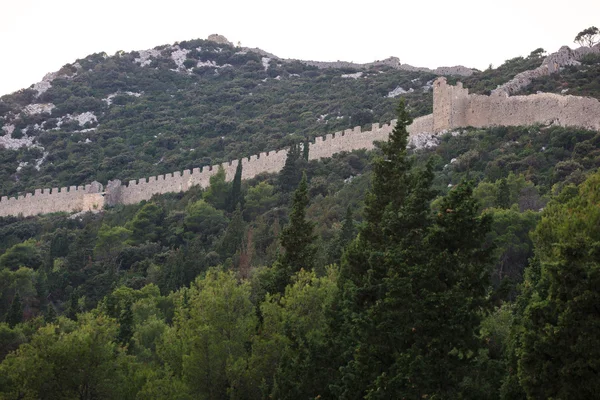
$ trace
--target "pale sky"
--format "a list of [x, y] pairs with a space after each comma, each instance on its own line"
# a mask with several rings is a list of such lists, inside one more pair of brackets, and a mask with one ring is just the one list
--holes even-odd
[[185, 40], [204, 38], [213, 33], [223, 34], [233, 43], [241, 42], [242, 46], [259, 47], [280, 57], [324, 61], [368, 62], [393, 56], [399, 57], [402, 63], [428, 67], [463, 65], [485, 70], [490, 63], [495, 66], [512, 57], [525, 56], [540, 46], [552, 53], [563, 45], [575, 46], [572, 40], [578, 32], [592, 25], [600, 26], [600, 0], [584, 0], [570, 2], [551, 0], [465, 0], [443, 1], [403, 0], [336, 1], [320, 0], [286, 1], [264, 0], [229, 1], [179, 0], [157, 1], [147, 0], [0, 0], [0, 96], [37, 83], [46, 74], [87, 55], [103, 51], [111, 55], [120, 50], [141, 50]]

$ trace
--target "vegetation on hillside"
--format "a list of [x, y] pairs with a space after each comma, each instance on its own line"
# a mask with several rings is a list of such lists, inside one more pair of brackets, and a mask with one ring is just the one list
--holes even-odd
[[[23, 130], [41, 146], [0, 151], [0, 194], [8, 195], [40, 188], [79, 185], [95, 180], [104, 183], [112, 179], [129, 180], [222, 162], [282, 148], [298, 141], [357, 126], [369, 127], [374, 122], [386, 123], [393, 119], [395, 99], [386, 96], [398, 86], [405, 90], [413, 115], [424, 115], [432, 112], [431, 73], [402, 71], [386, 67], [374, 67], [353, 78], [354, 69], [320, 69], [298, 62], [285, 62], [263, 58], [256, 53], [204, 40], [179, 42], [179, 50], [189, 50], [182, 70], [170, 56], [176, 49], [171, 46], [157, 47], [163, 54], [144, 67], [134, 60], [140, 56], [138, 52], [120, 53], [110, 57], [103, 54], [95, 54], [77, 61], [81, 68], [69, 63], [63, 69], [64, 74], [52, 82], [52, 86], [37, 99], [32, 88], [2, 97], [0, 104], [0, 125], [15, 125], [12, 137], [22, 137]], [[45, 113], [30, 115], [21, 110], [30, 103], [51, 103], [55, 105], [51, 115]], [[76, 121], [61, 121], [62, 116], [93, 112], [99, 123], [89, 122], [82, 126]], [[36, 160], [42, 160], [44, 152], [48, 153], [37, 171]]]
[[[279, 175], [262, 175], [250, 181], [225, 183], [223, 173], [213, 176], [210, 188], [159, 196], [138, 205], [122, 206], [74, 218], [61, 213], [29, 218], [1, 218], [0, 233], [0, 331], [0, 395], [4, 398], [177, 398], [471, 398], [475, 399], [572, 398], [583, 392], [593, 397], [597, 380], [594, 310], [597, 233], [598, 167], [596, 133], [564, 128], [496, 128], [489, 131], [469, 130], [458, 136], [446, 135], [437, 148], [415, 151], [405, 150], [409, 116], [401, 106], [397, 129], [379, 151], [343, 153], [330, 159], [309, 162], [297, 150]], [[539, 141], [547, 147], [532, 163]], [[586, 153], [576, 150], [583, 142]]]
[[526, 57], [517, 57], [507, 60], [501, 65], [495, 68], [491, 64], [488, 69], [474, 74], [469, 77], [449, 77], [448, 82], [454, 85], [458, 81], [463, 82], [464, 86], [469, 89], [470, 93], [490, 95], [491, 91], [495, 89], [499, 86], [509, 81], [519, 73], [537, 68], [542, 64], [545, 54], [544, 49], [540, 48], [533, 51]]
[[[157, 47], [163, 54], [144, 67], [135, 62], [140, 53], [95, 54], [64, 68], [49, 90], [36, 99], [32, 88], [1, 98], [0, 124], [15, 124], [14, 139], [29, 134], [42, 146], [0, 151], [0, 191], [4, 194], [44, 187], [133, 178], [218, 162], [286, 146], [290, 149], [283, 171], [241, 182], [241, 166], [232, 182], [226, 182], [223, 169], [211, 178], [209, 187], [161, 195], [134, 205], [120, 205], [93, 213], [0, 218], [0, 398], [5, 399], [205, 399], [319, 398], [324, 399], [460, 399], [595, 398], [599, 381], [597, 316], [600, 222], [600, 132], [552, 126], [469, 128], [440, 136], [436, 148], [408, 149], [406, 127], [413, 117], [431, 112], [430, 74], [375, 68], [347, 78], [354, 70], [318, 69], [299, 63], [282, 63], [228, 46], [200, 40], [179, 43], [179, 49], [189, 50], [180, 69], [170, 57], [173, 46]], [[310, 161], [298, 143], [333, 130], [391, 120], [398, 102], [386, 95], [398, 86], [408, 90], [397, 111], [398, 123], [388, 141], [373, 151], [344, 152], [328, 159]], [[598, 96], [596, 58], [587, 56], [582, 64], [536, 80], [528, 89]], [[523, 71], [540, 65], [543, 49], [461, 80], [475, 93], [486, 93]], [[53, 115], [28, 115], [20, 111], [31, 102], [53, 102]], [[89, 111], [98, 116], [98, 126], [56, 118]]]
[[581, 65], [575, 66], [566, 66], [559, 71], [551, 75], [537, 78], [533, 80], [531, 84], [522, 90], [522, 94], [533, 94], [540, 91], [544, 92], [571, 95], [593, 97], [600, 100], [600, 54], [589, 54], [581, 59]]

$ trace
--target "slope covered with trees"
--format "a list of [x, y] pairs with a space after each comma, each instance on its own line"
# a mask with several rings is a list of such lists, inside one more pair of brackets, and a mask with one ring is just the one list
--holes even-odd
[[[552, 126], [469, 128], [439, 136], [435, 147], [408, 150], [406, 127], [412, 118], [431, 111], [430, 74], [377, 67], [362, 71], [313, 68], [299, 62], [280, 62], [261, 54], [207, 41], [191, 41], [157, 48], [150, 59], [145, 52], [90, 56], [66, 66], [45, 93], [32, 88], [1, 98], [0, 116], [3, 126], [14, 126], [13, 140], [33, 140], [30, 147], [0, 150], [3, 195], [40, 186], [57, 186], [117, 178], [126, 179], [210, 163], [285, 146], [291, 148], [283, 171], [242, 182], [240, 168], [228, 183], [222, 170], [212, 177], [209, 188], [157, 196], [139, 204], [110, 208], [97, 213], [0, 218], [0, 399], [103, 398], [136, 399], [388, 398], [456, 399], [594, 398], [598, 390], [598, 313], [600, 133]], [[399, 86], [405, 91], [393, 135], [375, 150], [338, 154], [330, 158], [311, 162], [298, 144], [313, 136], [352, 126], [393, 119], [397, 101], [387, 95]], [[542, 52], [536, 50], [528, 57], [509, 60], [501, 67], [474, 74], [465, 85], [483, 94], [524, 70], [540, 65]], [[558, 91], [569, 82], [569, 91], [595, 96], [593, 69], [598, 60], [589, 60], [533, 83]], [[29, 104], [53, 102], [52, 114], [24, 111]], [[88, 112], [98, 118], [83, 125], [71, 117]]]
[[[0, 312], [0, 392], [4, 398], [318, 398], [566, 398], [594, 392], [597, 379], [593, 338], [598, 336], [594, 310], [597, 226], [598, 165], [581, 162], [579, 168], [565, 175], [555, 160], [570, 161], [577, 151], [559, 152], [568, 137], [576, 144], [588, 139], [593, 147], [596, 133], [556, 128], [537, 132], [550, 137], [546, 162], [533, 164], [526, 174], [519, 166], [528, 156], [534, 128], [498, 131], [496, 136], [476, 130], [442, 138], [439, 147], [414, 152], [406, 148], [409, 114], [401, 105], [398, 124], [390, 140], [375, 152], [343, 153], [331, 159], [309, 162], [299, 153], [288, 160], [289, 168], [276, 176], [265, 175], [248, 182], [225, 183], [222, 172], [214, 176], [209, 189], [153, 197], [151, 201], [72, 218], [63, 214], [24, 218], [2, 218]], [[484, 177], [488, 167], [511, 153], [511, 161], [492, 178]], [[475, 147], [482, 155], [465, 164], [456, 161]], [[496, 154], [495, 139], [519, 142]], [[299, 183], [297, 189], [285, 185], [288, 179]]]

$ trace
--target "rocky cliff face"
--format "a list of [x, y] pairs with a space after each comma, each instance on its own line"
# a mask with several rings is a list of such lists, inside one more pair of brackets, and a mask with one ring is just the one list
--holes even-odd
[[580, 65], [581, 58], [588, 54], [600, 54], [600, 43], [592, 47], [581, 47], [573, 50], [567, 46], [561, 47], [558, 51], [547, 56], [544, 60], [541, 66], [533, 70], [526, 71], [518, 74], [511, 80], [500, 86], [491, 93], [510, 95], [517, 93], [532, 82], [533, 79], [552, 74], [559, 71], [562, 67], [574, 65]]

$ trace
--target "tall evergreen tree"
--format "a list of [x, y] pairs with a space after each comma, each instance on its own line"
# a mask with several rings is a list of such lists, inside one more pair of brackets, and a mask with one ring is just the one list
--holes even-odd
[[497, 191], [496, 199], [495, 203], [496, 207], [505, 209], [510, 207], [510, 189], [507, 180], [503, 178], [499, 180]]
[[118, 319], [119, 327], [117, 338], [121, 344], [125, 345], [129, 345], [131, 340], [133, 336], [134, 324], [133, 314], [131, 301], [126, 301], [123, 309]]
[[281, 190], [286, 193], [290, 192], [296, 188], [301, 180], [301, 172], [298, 167], [299, 160], [301, 155], [300, 152], [300, 148], [298, 144], [295, 144], [290, 146], [284, 166], [280, 172], [279, 177], [278, 185]]
[[[491, 249], [484, 246], [484, 240], [490, 229], [491, 218], [487, 216], [478, 217], [478, 205], [472, 196], [472, 184], [464, 183], [454, 187], [440, 203], [440, 208], [424, 238], [422, 263], [399, 263], [389, 270], [384, 282], [387, 292], [382, 302], [373, 307], [376, 331], [393, 344], [387, 350], [398, 352], [388, 370], [381, 373], [377, 378], [374, 385], [368, 389], [368, 398], [459, 398], [464, 396], [461, 387], [464, 379], [474, 373], [471, 357], [483, 346], [477, 336], [482, 314], [487, 306], [486, 297], [491, 256]], [[397, 341], [403, 345], [397, 346]]]
[[245, 230], [245, 225], [242, 216], [240, 203], [238, 203], [223, 237], [220, 246], [220, 252], [223, 259], [231, 257], [239, 250], [241, 249]]
[[238, 162], [233, 180], [231, 189], [228, 201], [228, 212], [234, 212], [239, 203], [241, 209], [245, 208], [244, 207], [244, 200], [242, 192], [242, 161], [241, 158]]
[[75, 289], [71, 294], [69, 300], [69, 304], [65, 312], [65, 316], [75, 321], [77, 320], [77, 315], [79, 312], [79, 306], [78, 302], [79, 298], [77, 295]]
[[408, 135], [406, 127], [412, 122], [402, 100], [399, 107], [397, 124], [388, 142], [382, 145], [382, 156], [374, 162], [373, 184], [365, 203], [365, 221], [358, 236], [343, 255], [340, 282], [343, 319], [340, 323], [341, 334], [337, 343], [347, 361], [333, 389], [338, 398], [450, 398], [459, 396], [459, 385], [469, 362], [468, 357], [478, 346], [475, 336], [484, 299], [489, 251], [482, 250], [482, 242], [489, 227], [489, 219], [477, 217], [477, 205], [472, 196], [472, 187], [467, 184], [458, 185], [441, 203], [441, 208], [435, 219], [431, 212], [430, 204], [434, 194], [431, 188], [433, 177], [431, 163], [423, 170], [414, 170], [406, 152]]
[[23, 306], [20, 295], [17, 291], [14, 297], [9, 310], [6, 317], [6, 321], [11, 328], [23, 321]]
[[380, 316], [374, 315], [376, 304], [384, 300], [387, 291], [384, 280], [390, 269], [400, 269], [404, 265], [424, 265], [422, 244], [430, 219], [428, 215], [429, 203], [433, 195], [430, 188], [432, 177], [431, 168], [419, 173], [411, 170], [412, 164], [407, 156], [408, 126], [412, 122], [402, 99], [397, 110], [397, 123], [387, 142], [381, 144], [382, 156], [374, 160], [372, 186], [365, 199], [364, 222], [356, 239], [348, 247], [342, 259], [340, 282], [342, 296], [341, 301], [344, 317], [341, 327], [334, 327], [333, 331], [341, 330], [340, 342], [348, 364], [342, 369], [342, 375], [335, 391], [339, 398], [361, 398], [373, 387], [378, 376], [387, 372], [394, 360], [396, 351], [386, 336], [388, 330], [377, 332]]
[[332, 241], [328, 253], [328, 259], [329, 263], [340, 263], [343, 251], [354, 238], [355, 234], [355, 227], [352, 212], [350, 206], [348, 206], [346, 212], [342, 225], [340, 230]]
[[54, 307], [52, 303], [48, 303], [45, 315], [45, 321], [48, 323], [52, 323], [56, 321], [57, 316], [58, 316]]
[[537, 263], [533, 263], [528, 269], [526, 285], [527, 305], [524, 311], [519, 329], [521, 333], [518, 354], [518, 374], [520, 383], [528, 398], [581, 399], [596, 398], [600, 390], [600, 322], [598, 305], [600, 301], [600, 193], [600, 171], [588, 178], [579, 188], [578, 193], [570, 198], [568, 186], [560, 196], [545, 208], [542, 218], [533, 235]]
[[276, 288], [278, 292], [283, 293], [285, 287], [290, 281], [290, 277], [301, 269], [311, 270], [314, 266], [316, 249], [315, 244], [316, 236], [314, 233], [314, 223], [305, 219], [305, 215], [307, 207], [309, 203], [307, 178], [305, 172], [294, 194], [289, 224], [283, 228], [280, 238], [281, 244], [285, 251], [279, 258], [275, 265], [277, 280]]
[[310, 144], [308, 138], [306, 138], [303, 143], [302, 151], [303, 149], [302, 155], [304, 160], [307, 161], [309, 160], [309, 154]]

